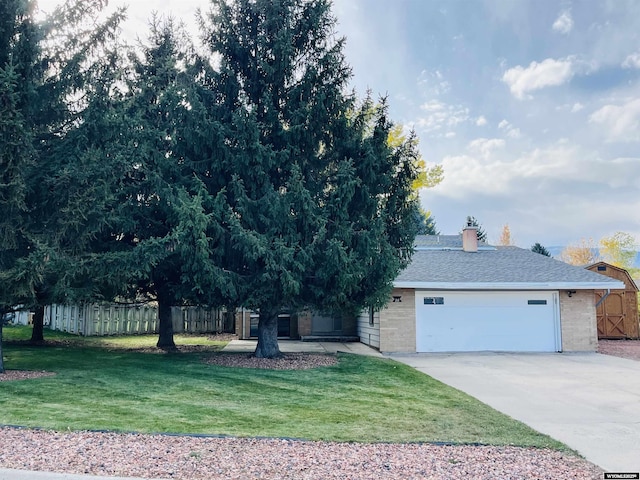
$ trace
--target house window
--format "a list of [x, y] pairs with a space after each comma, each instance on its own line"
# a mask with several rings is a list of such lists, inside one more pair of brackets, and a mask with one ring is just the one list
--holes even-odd
[[373, 307], [370, 307], [369, 310], [369, 325], [372, 326], [373, 326], [375, 322], [374, 321], [374, 311]]
[[528, 300], [528, 304], [531, 305], [547, 305], [547, 300]]
[[427, 305], [443, 305], [444, 303], [444, 297], [424, 297], [424, 304]]
[[605, 271], [607, 270], [606, 266], [602, 265], [598, 265], [600, 266], [597, 266], [597, 270], [600, 271]]

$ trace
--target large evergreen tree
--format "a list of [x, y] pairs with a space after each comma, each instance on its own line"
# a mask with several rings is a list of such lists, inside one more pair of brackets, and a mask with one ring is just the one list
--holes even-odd
[[0, 373], [4, 372], [2, 352], [2, 325], [5, 315], [14, 308], [13, 297], [17, 295], [15, 284], [8, 273], [18, 258], [25, 255], [24, 243], [20, 241], [19, 234], [26, 214], [24, 170], [31, 159], [31, 151], [30, 132], [26, 125], [24, 113], [25, 99], [21, 91], [21, 73], [23, 66], [18, 64], [20, 50], [28, 48], [31, 32], [29, 4], [21, 0], [9, 0], [0, 4], [0, 213], [0, 292]]
[[409, 260], [416, 231], [417, 202], [411, 184], [417, 177], [417, 153], [413, 137], [393, 148], [387, 142], [393, 125], [388, 119], [386, 103], [376, 106], [369, 100], [359, 105], [345, 92], [350, 72], [342, 54], [343, 40], [335, 40], [335, 23], [327, 0], [240, 0], [236, 1], [214, 0], [209, 14], [202, 20], [203, 34], [212, 55], [216, 55], [220, 67], [214, 70], [203, 62], [201, 104], [193, 107], [207, 119], [205, 131], [191, 132], [189, 144], [201, 154], [203, 161], [195, 167], [199, 177], [219, 207], [213, 215], [217, 230], [208, 236], [208, 247], [215, 264], [224, 267], [212, 278], [216, 289], [226, 289], [241, 305], [260, 311], [256, 357], [278, 357], [277, 318], [282, 309], [314, 308], [319, 310], [352, 314], [367, 305], [378, 306], [385, 304], [393, 279]]
[[[111, 192], [108, 227], [95, 236], [76, 278], [93, 280], [88, 284], [105, 298], [143, 299], [156, 301], [158, 305], [159, 331], [157, 346], [164, 349], [175, 348], [171, 310], [171, 306], [192, 303], [211, 305], [231, 304], [235, 300], [215, 286], [226, 287], [224, 282], [217, 282], [221, 269], [212, 261], [210, 248], [217, 227], [216, 204], [217, 191], [209, 193], [195, 171], [203, 162], [197, 145], [191, 145], [191, 139], [206, 126], [194, 120], [193, 106], [200, 105], [194, 97], [194, 81], [190, 40], [183, 29], [170, 20], [153, 17], [150, 22], [149, 38], [129, 53], [129, 75], [111, 84], [124, 84], [125, 88], [119, 94], [97, 95], [95, 113], [77, 132], [82, 147], [101, 159], [112, 169], [112, 179], [104, 180]], [[100, 104], [100, 98], [106, 99], [106, 104]]]
[[84, 171], [76, 165], [80, 152], [67, 140], [69, 133], [82, 124], [92, 78], [100, 68], [104, 45], [111, 39], [122, 14], [121, 10], [101, 24], [97, 20], [104, 2], [99, 0], [65, 3], [44, 20], [36, 22], [33, 11], [36, 3], [28, 0], [12, 1], [3, 2], [1, 38], [3, 81], [7, 85], [8, 105], [14, 113], [6, 117], [13, 130], [20, 129], [21, 155], [5, 157], [18, 138], [3, 144], [3, 177], [8, 170], [15, 180], [13, 190], [18, 193], [12, 197], [11, 240], [0, 247], [0, 305], [21, 305], [36, 308], [32, 340], [41, 342], [44, 305], [64, 297], [61, 279], [73, 268], [69, 262], [86, 246], [86, 240], [93, 233], [82, 226], [95, 212], [92, 201], [70, 196], [67, 187], [71, 184], [77, 185], [74, 173]]
[[[129, 94], [123, 105], [127, 121], [121, 139], [131, 163], [127, 175], [126, 186], [121, 193], [123, 206], [109, 249], [120, 256], [118, 270], [124, 272], [119, 278], [122, 285], [130, 287], [129, 295], [149, 297], [157, 301], [159, 314], [159, 336], [157, 346], [166, 349], [175, 348], [170, 306], [191, 302], [221, 304], [210, 278], [215, 277], [215, 265], [210, 261], [207, 236], [213, 232], [211, 211], [215, 206], [203, 185], [194, 173], [194, 166], [201, 163], [201, 155], [187, 144], [187, 130], [199, 131], [203, 128], [192, 120], [194, 80], [192, 74], [190, 40], [182, 28], [175, 25], [172, 19], [163, 20], [152, 17], [148, 41], [140, 46], [140, 55], [131, 55], [133, 75], [129, 83]], [[129, 263], [129, 257], [137, 259]]]

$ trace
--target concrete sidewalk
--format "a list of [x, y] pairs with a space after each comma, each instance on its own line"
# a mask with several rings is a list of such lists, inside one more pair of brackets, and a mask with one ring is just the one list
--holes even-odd
[[[339, 352], [378, 357], [384, 357], [381, 353], [370, 347], [359, 342], [306, 342], [291, 340], [279, 340], [278, 342], [281, 352], [286, 353], [329, 353], [334, 354]], [[251, 353], [256, 350], [257, 340], [233, 340], [224, 347], [222, 352], [232, 353], [241, 352]]]
[[114, 477], [94, 476], [58, 473], [29, 471], [6, 469], [0, 469], [0, 480], [145, 480], [145, 479], [134, 477]]
[[456, 354], [424, 354], [390, 355], [393, 359], [411, 366], [424, 373], [466, 393], [521, 422], [564, 443], [578, 452], [591, 462], [610, 472], [640, 472], [640, 362], [596, 353], [568, 354], [460, 353]]

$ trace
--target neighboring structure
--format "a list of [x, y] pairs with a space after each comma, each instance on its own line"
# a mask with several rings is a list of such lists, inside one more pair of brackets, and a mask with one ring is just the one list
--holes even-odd
[[[311, 341], [358, 341], [356, 318], [323, 315], [306, 311], [298, 313], [283, 312], [279, 315], [278, 328], [278, 337], [285, 339], [299, 339]], [[257, 338], [259, 313], [243, 309], [236, 313], [236, 333], [240, 339]]]
[[624, 289], [606, 290], [595, 290], [598, 338], [609, 339], [616, 339], [627, 338], [636, 339], [640, 337], [640, 330], [638, 310], [638, 288], [627, 270], [604, 262], [599, 262], [585, 268], [617, 280], [624, 284]]
[[379, 312], [364, 312], [358, 320], [358, 334], [362, 342], [385, 352], [509, 351], [528, 352], [595, 351], [597, 347], [595, 290], [624, 289], [623, 282], [517, 247], [496, 247], [477, 241], [475, 228], [469, 226], [461, 235], [416, 237], [416, 249], [411, 263], [396, 279], [389, 304]]
[[1, 319], [5, 323], [16, 325], [28, 325], [32, 323], [33, 317], [33, 313], [27, 310], [17, 310], [7, 314]]

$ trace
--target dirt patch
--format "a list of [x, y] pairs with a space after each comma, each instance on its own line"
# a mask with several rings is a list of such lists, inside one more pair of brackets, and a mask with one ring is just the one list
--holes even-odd
[[238, 335], [229, 333], [222, 333], [218, 334], [214, 334], [209, 336], [208, 339], [212, 341], [225, 341], [229, 342], [238, 339]]
[[176, 348], [168, 349], [162, 349], [154, 346], [148, 347], [133, 348], [129, 347], [120, 347], [111, 345], [109, 346], [99, 347], [104, 348], [109, 351], [117, 352], [120, 351], [140, 353], [161, 354], [170, 354], [193, 353], [202, 353], [218, 351], [223, 347], [211, 345], [177, 345]]
[[323, 354], [296, 353], [286, 354], [279, 358], [272, 359], [256, 358], [252, 354], [234, 353], [222, 353], [209, 356], [203, 360], [207, 364], [227, 367], [242, 368], [268, 369], [275, 370], [300, 370], [331, 366], [337, 364], [337, 359], [335, 355]]
[[5, 381], [11, 381], [32, 379], [51, 376], [55, 376], [55, 372], [39, 371], [11, 370], [5, 370], [5, 372], [0, 375], [0, 382]]
[[599, 340], [598, 345], [598, 353], [630, 359], [640, 361], [640, 340]]

